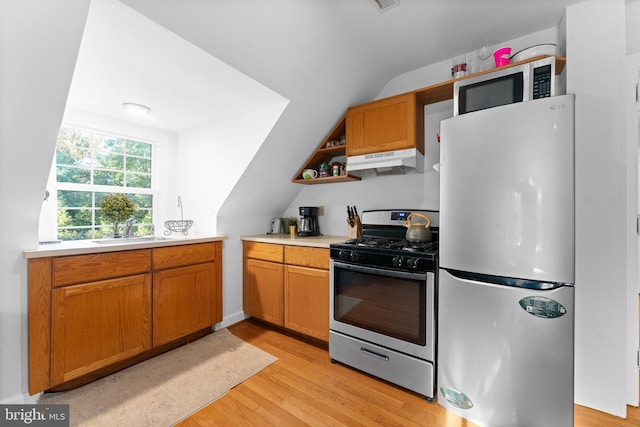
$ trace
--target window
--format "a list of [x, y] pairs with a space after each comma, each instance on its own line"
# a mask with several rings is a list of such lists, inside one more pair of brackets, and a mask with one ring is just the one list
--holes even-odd
[[137, 210], [133, 217], [138, 221], [132, 230], [135, 234], [144, 235], [152, 234], [153, 203], [154, 195], [152, 189], [152, 163], [153, 143], [129, 139], [104, 133], [69, 127], [62, 127], [58, 136], [55, 158], [55, 184], [50, 183], [50, 187], [55, 187], [57, 203], [57, 238], [61, 240], [72, 240], [100, 238], [112, 234], [112, 225], [100, 217], [100, 202], [105, 195], [112, 193], [124, 193], [129, 195], [136, 205]]

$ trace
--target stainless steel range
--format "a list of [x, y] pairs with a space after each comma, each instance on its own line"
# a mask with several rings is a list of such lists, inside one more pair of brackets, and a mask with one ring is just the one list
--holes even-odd
[[[372, 210], [362, 212], [362, 237], [330, 245], [331, 262], [330, 281], [330, 323], [329, 352], [332, 362], [340, 362], [423, 395], [429, 401], [433, 401], [435, 389], [436, 295], [437, 290], [439, 213], [435, 211], [405, 210]], [[427, 242], [410, 242], [405, 240], [405, 220], [413, 212], [429, 215], [433, 240]]]

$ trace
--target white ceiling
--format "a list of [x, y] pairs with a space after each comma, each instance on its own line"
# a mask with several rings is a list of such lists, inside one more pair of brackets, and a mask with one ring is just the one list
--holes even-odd
[[[474, 50], [484, 43], [491, 45], [558, 25], [566, 7], [584, 0], [401, 0], [398, 6], [381, 13], [374, 0], [215, 0], [93, 0], [86, 26], [67, 106], [131, 121], [139, 120], [124, 115], [120, 105], [124, 102], [137, 102], [150, 106], [153, 114], [141, 123], [177, 132], [218, 120], [225, 121], [241, 110], [283, 101], [272, 90], [289, 99], [304, 97], [308, 87], [320, 84], [327, 86], [320, 90], [331, 91], [342, 69], [346, 80], [364, 68], [379, 86], [360, 90], [362, 97], [374, 96], [388, 80], [400, 74]], [[351, 67], [352, 63], [360, 64], [360, 68]]]
[[[258, 103], [269, 103], [283, 100], [280, 96], [171, 32], [115, 0], [100, 0], [92, 2], [84, 32], [67, 103], [68, 107], [96, 113], [167, 130], [178, 132], [216, 121], [225, 121], [247, 108], [247, 93], [251, 94]], [[151, 108], [151, 114], [143, 117], [129, 115], [121, 108], [124, 102], [140, 103]]]

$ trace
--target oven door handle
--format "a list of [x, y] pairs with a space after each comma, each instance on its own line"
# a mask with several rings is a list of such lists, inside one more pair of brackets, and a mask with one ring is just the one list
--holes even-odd
[[382, 360], [387, 361], [389, 361], [389, 357], [385, 355], [380, 354], [370, 350], [363, 347], [359, 348], [363, 354]]
[[334, 268], [337, 267], [347, 270], [391, 277], [418, 280], [424, 280], [425, 276], [425, 273], [410, 272], [391, 270], [378, 267], [373, 267], [362, 265], [358, 265], [332, 260], [330, 261]]

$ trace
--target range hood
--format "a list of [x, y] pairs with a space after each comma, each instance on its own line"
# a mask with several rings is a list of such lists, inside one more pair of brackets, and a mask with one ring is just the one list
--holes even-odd
[[424, 165], [424, 156], [415, 148], [407, 149], [360, 155], [347, 157], [347, 169], [349, 172], [358, 170], [373, 169], [377, 172], [383, 172], [395, 170], [399, 170], [403, 171], [405, 167], [411, 168], [423, 173]]

